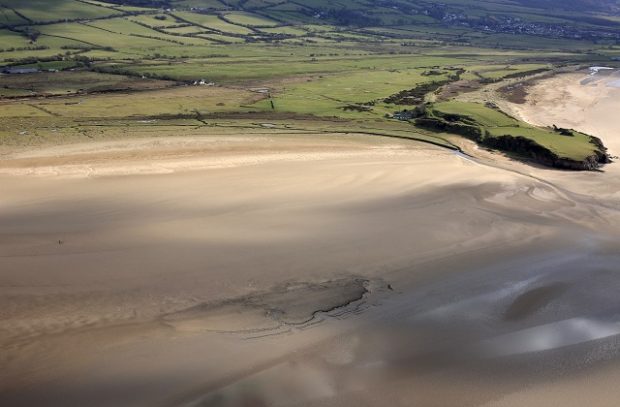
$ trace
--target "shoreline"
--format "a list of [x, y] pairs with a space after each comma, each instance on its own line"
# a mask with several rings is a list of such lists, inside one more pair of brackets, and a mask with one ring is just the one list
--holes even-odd
[[[605, 141], [592, 132], [584, 131], [576, 127], [556, 126], [554, 122], [547, 120], [534, 120], [521, 114], [522, 107], [536, 105], [536, 99], [528, 96], [529, 89], [535, 87], [539, 83], [545, 83], [561, 75], [575, 75], [575, 68], [567, 68], [520, 78], [504, 80], [487, 86], [479, 91], [462, 94], [455, 98], [456, 102], [474, 103], [499, 112], [516, 122], [515, 128], [508, 128], [508, 125], [498, 126], [490, 130], [481, 124], [484, 120], [473, 121], [466, 115], [463, 120], [454, 120], [460, 116], [454, 112], [448, 120], [432, 117], [424, 118], [424, 123], [428, 122], [430, 126], [439, 126], [444, 127], [475, 141], [483, 147], [494, 149], [505, 154], [508, 159], [515, 159], [534, 166], [539, 165], [560, 170], [579, 171], [599, 171], [612, 160]], [[540, 133], [530, 135], [527, 128], [531, 126]]]
[[[403, 154], [408, 150], [419, 148], [419, 144], [413, 143], [409, 146], [404, 137], [400, 140], [393, 137], [372, 137], [357, 133], [341, 134], [327, 134], [279, 133], [274, 135], [256, 134], [231, 136], [226, 134], [210, 134], [206, 136], [175, 136], [151, 138], [140, 138], [112, 141], [97, 141], [37, 148], [31, 151], [17, 151], [6, 155], [0, 162], [0, 176], [22, 176], [75, 178], [117, 176], [170, 174], [187, 171], [212, 170], [283, 162], [327, 160], [337, 158], [372, 156], [385, 156]], [[425, 147], [431, 150], [443, 147], [424, 143]]]
[[616, 82], [620, 76], [620, 70], [615, 70], [608, 74], [579, 72], [569, 73], [560, 73], [548, 78], [537, 80], [525, 88], [527, 93], [524, 103], [512, 103], [505, 100], [501, 107], [510, 114], [526, 122], [536, 126], [556, 126], [581, 131], [599, 138], [609, 150], [611, 156], [620, 156], [620, 137], [618, 133], [620, 126], [615, 124], [614, 115], [620, 108], [620, 89], [609, 84]]

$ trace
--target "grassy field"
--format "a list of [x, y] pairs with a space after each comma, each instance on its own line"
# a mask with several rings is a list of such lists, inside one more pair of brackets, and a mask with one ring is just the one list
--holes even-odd
[[107, 17], [113, 15], [119, 15], [122, 13], [108, 6], [100, 6], [95, 3], [90, 4], [86, 2], [61, 0], [2, 0], [2, 4], [3, 8], [11, 10], [31, 22], [36, 23], [55, 21], [61, 21], [65, 19], [87, 19]]
[[[386, 98], [402, 89], [414, 86], [428, 81], [445, 79], [444, 75], [434, 77], [430, 79], [424, 76], [425, 69], [386, 70], [373, 69], [363, 72], [341, 73], [319, 78], [310, 79], [305, 82], [291, 86], [273, 97], [275, 111], [292, 112], [322, 116], [332, 116], [353, 118], [382, 116], [392, 111], [386, 105], [376, 102], [380, 99]], [[356, 104], [363, 104], [373, 102], [366, 113], [346, 108]], [[263, 101], [258, 105], [267, 110], [271, 108], [269, 101]]]
[[514, 119], [499, 111], [491, 108], [486, 107], [480, 104], [455, 101], [434, 104], [432, 109], [445, 114], [459, 115], [470, 118], [484, 127], [508, 127], [515, 126], [519, 123]]
[[[215, 112], [236, 111], [244, 111], [243, 105], [252, 104], [262, 96], [246, 90], [228, 88], [204, 86], [190, 86], [139, 92], [126, 93], [122, 92], [97, 95], [62, 98], [53, 98], [32, 100], [25, 104], [44, 112], [50, 116], [80, 119], [89, 118], [145, 118], [169, 115], [174, 116], [184, 115], [189, 116], [200, 116]], [[22, 111], [7, 109], [3, 104], [0, 113], [0, 118], [17, 117], [28, 117]]]
[[[36, 95], [40, 96], [86, 94], [101, 91], [136, 91], [163, 88], [173, 86], [175, 82], [169, 82], [106, 74], [81, 70], [77, 72], [47, 72], [21, 75], [17, 76], [0, 75], [0, 95], [8, 96], [17, 95]], [[32, 64], [38, 67], [43, 64]]]
[[232, 12], [224, 14], [225, 19], [230, 22], [234, 24], [246, 26], [257, 27], [274, 27], [280, 25], [277, 21], [255, 14], [247, 12]]

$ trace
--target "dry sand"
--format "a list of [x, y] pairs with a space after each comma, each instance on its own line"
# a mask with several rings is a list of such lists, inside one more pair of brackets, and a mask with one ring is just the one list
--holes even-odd
[[[580, 386], [586, 394], [599, 388], [585, 386], [583, 377], [591, 370], [616, 372], [618, 319], [616, 311], [620, 276], [615, 272], [619, 257], [617, 192], [620, 181], [605, 174], [560, 173], [506, 162], [499, 168], [420, 143], [357, 135], [321, 135], [225, 136], [207, 134], [203, 137], [135, 140], [57, 147], [7, 154], [0, 164], [0, 369], [0, 402], [13, 406], [293, 406], [459, 406], [544, 404], [555, 393], [538, 397], [541, 384]], [[620, 389], [610, 388], [608, 397], [620, 397]]]
[[603, 71], [595, 76], [584, 72], [558, 75], [537, 83], [528, 89], [527, 103], [520, 105], [511, 105], [518, 116], [535, 125], [547, 126], [554, 124], [564, 127], [577, 129], [600, 137], [611, 150], [612, 155], [620, 155], [620, 138], [617, 134], [620, 126], [618, 122], [618, 103], [620, 103], [620, 87], [614, 86], [620, 78], [620, 71], [613, 71], [609, 72]]

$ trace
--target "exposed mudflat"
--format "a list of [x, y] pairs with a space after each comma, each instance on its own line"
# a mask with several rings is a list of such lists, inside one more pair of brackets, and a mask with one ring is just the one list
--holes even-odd
[[471, 406], [572, 405], [613, 406], [620, 396], [619, 386], [611, 385], [620, 375], [620, 298], [619, 181], [612, 164], [602, 173], [576, 174], [529, 167], [498, 158], [475, 161], [440, 148], [412, 142], [357, 135], [318, 135], [227, 136], [205, 133], [205, 137], [131, 140], [8, 152], [0, 163], [0, 369], [0, 404], [15, 406]]

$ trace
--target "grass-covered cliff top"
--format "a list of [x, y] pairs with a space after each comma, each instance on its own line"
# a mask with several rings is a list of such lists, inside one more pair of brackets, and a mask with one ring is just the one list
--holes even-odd
[[[528, 156], [542, 163], [560, 167], [576, 169], [592, 169], [607, 161], [606, 151], [600, 140], [592, 136], [570, 129], [564, 129], [555, 127], [547, 128], [535, 127], [509, 116], [495, 107], [475, 103], [456, 101], [455, 100], [427, 105], [416, 122], [423, 127], [460, 134], [481, 144], [509, 152], [513, 152]], [[584, 163], [581, 168], [579, 163]]]

